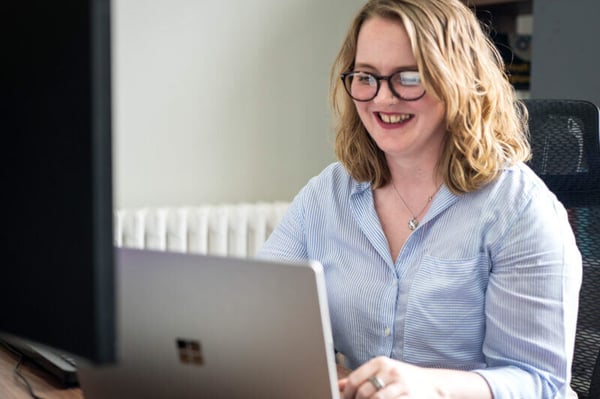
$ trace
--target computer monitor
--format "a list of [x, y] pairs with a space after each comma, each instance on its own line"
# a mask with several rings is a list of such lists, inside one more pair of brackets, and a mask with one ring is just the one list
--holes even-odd
[[112, 220], [110, 13], [109, 0], [78, 0], [53, 2], [10, 2], [3, 7], [6, 46], [2, 47], [4, 78], [1, 93], [4, 115], [1, 120], [2, 212], [0, 219], [1, 271], [0, 276], [0, 336], [22, 339], [55, 348], [95, 363], [113, 362], [115, 355], [115, 338]]

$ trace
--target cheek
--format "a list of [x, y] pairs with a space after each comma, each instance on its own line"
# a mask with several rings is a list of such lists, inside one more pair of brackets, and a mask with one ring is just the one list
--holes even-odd
[[355, 102], [355, 107], [359, 116], [363, 123], [364, 123], [368, 120], [366, 119], [370, 112], [369, 112], [368, 108], [367, 103]]
[[419, 112], [428, 115], [427, 118], [432, 125], [445, 125], [445, 104], [438, 100], [431, 98], [426, 98], [426, 100], [419, 104]]

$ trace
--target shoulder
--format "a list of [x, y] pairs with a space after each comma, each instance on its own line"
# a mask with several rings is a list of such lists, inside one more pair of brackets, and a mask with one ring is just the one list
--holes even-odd
[[366, 183], [362, 183], [358, 182], [352, 178], [344, 167], [340, 162], [334, 162], [322, 170], [320, 174], [311, 178], [305, 187], [301, 191], [304, 195], [308, 195], [320, 197], [331, 197], [348, 196], [357, 190], [361, 190]]
[[515, 165], [504, 169], [496, 181], [493, 182], [484, 189], [490, 192], [491, 195], [500, 196], [511, 202], [526, 203], [537, 198], [555, 200], [554, 194], [550, 191], [542, 180], [537, 176], [533, 170], [523, 163], [519, 163]]
[[326, 167], [316, 176], [311, 179], [311, 181], [317, 181], [340, 182], [347, 182], [354, 181], [350, 176], [347, 171], [344, 167], [340, 162], [333, 162]]
[[520, 225], [523, 220], [528, 222], [530, 229], [535, 229], [534, 225], [543, 230], [544, 226], [550, 229], [549, 225], [555, 223], [557, 229], [564, 229], [568, 224], [566, 211], [563, 205], [535, 172], [524, 163], [520, 163], [504, 170], [497, 180], [487, 186], [482, 190], [486, 198], [485, 207], [494, 218], [499, 226], [505, 223], [505, 227], [509, 228]]
[[350, 199], [353, 193], [364, 190], [364, 186], [370, 187], [369, 183], [359, 183], [351, 177], [341, 163], [335, 162], [326, 167], [317, 175], [311, 178], [295, 197], [290, 207], [295, 215], [304, 215], [303, 218], [308, 217], [322, 218], [340, 209], [349, 209], [349, 205]]
[[543, 220], [560, 216], [561, 221], [566, 213], [563, 206], [540, 178], [525, 163], [520, 163], [513, 166], [505, 168], [495, 180], [478, 190], [458, 197], [456, 205], [463, 217], [469, 216], [477, 223], [482, 223], [484, 229], [490, 229], [496, 232], [498, 238], [503, 235], [514, 226], [519, 225], [522, 220], [541, 222]]

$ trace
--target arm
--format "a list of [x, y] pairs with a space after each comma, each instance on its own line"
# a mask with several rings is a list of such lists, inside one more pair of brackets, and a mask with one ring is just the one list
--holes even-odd
[[285, 214], [274, 230], [260, 249], [257, 255], [258, 257], [293, 261], [297, 260], [300, 261], [308, 259], [303, 221], [302, 220], [302, 190], [293, 201]]
[[526, 202], [521, 210], [515, 210], [516, 216], [514, 223], [497, 241], [491, 251], [492, 268], [486, 294], [486, 332], [483, 348], [488, 368], [476, 371], [485, 378], [496, 398], [531, 397], [565, 397], [569, 386], [576, 321], [579, 288], [581, 281], [581, 259], [564, 208], [551, 196], [536, 189], [530, 200]]

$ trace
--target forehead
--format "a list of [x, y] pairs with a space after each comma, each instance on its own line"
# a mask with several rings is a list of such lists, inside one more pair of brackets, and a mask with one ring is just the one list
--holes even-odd
[[402, 23], [398, 21], [378, 17], [374, 17], [365, 21], [361, 27], [358, 35], [355, 62], [356, 66], [369, 66], [376, 69], [380, 72], [385, 72], [389, 70], [416, 65], [416, 60], [412, 51], [410, 39]]

